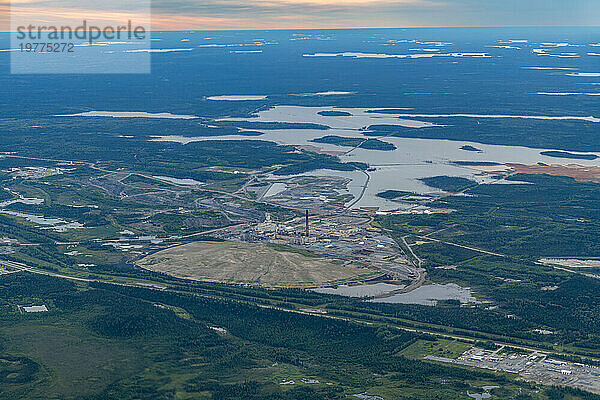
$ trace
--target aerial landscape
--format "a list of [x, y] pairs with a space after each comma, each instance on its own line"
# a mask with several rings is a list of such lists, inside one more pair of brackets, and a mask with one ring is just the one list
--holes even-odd
[[[73, 60], [85, 52], [145, 56], [151, 61], [151, 73], [97, 72], [111, 65], [85, 61], [78, 73], [43, 70], [18, 73], [23, 50], [15, 45], [11, 27], [1, 25], [9, 11], [0, 5], [0, 87], [0, 399], [363, 399], [479, 399], [600, 400], [600, 134], [600, 28], [567, 12], [557, 24], [552, 17], [562, 13], [557, 1], [523, 1], [544, 10], [531, 25], [511, 19], [493, 6], [483, 10], [513, 22], [452, 23], [390, 24], [365, 11], [363, 2], [298, 2], [290, 0], [259, 5], [265, 24], [242, 25], [254, 11], [235, 27], [193, 25], [191, 0], [180, 25], [173, 26], [159, 13], [176, 8], [175, 2], [153, 3], [156, 24], [147, 43], [124, 40], [74, 43]], [[461, 1], [365, 2], [377, 7], [410, 13], [422, 6], [430, 13]], [[314, 7], [319, 26], [289, 25], [289, 14], [270, 30], [278, 13], [311, 13], [294, 7]], [[342, 23], [340, 12], [364, 12], [365, 24]], [[238, 12], [218, 1], [201, 12]], [[35, 65], [58, 69], [52, 55]]]

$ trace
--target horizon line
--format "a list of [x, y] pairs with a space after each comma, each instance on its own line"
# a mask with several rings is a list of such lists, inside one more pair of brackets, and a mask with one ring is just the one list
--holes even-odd
[[[237, 28], [209, 29], [188, 29], [184, 28], [174, 29], [167, 29], [151, 30], [148, 32], [238, 32], [265, 31], [290, 31], [294, 30], [307, 31], [321, 31], [325, 30], [332, 31], [357, 30], [371, 30], [384, 29], [388, 30], [407, 29], [492, 29], [515, 28], [600, 28], [600, 25], [505, 25], [501, 26], [487, 25], [466, 26], [452, 25], [428, 26], [406, 26], [400, 27], [396, 26], [380, 27], [348, 27], [326, 28], [303, 27], [275, 28], [253, 28], [241, 29]], [[18, 33], [13, 31], [0, 31], [0, 33]]]

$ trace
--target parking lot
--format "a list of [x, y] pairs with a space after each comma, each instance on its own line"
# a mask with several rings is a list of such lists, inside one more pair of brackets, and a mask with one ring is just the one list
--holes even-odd
[[551, 359], [546, 354], [536, 352], [526, 353], [514, 353], [501, 348], [494, 351], [474, 347], [464, 353], [457, 359], [448, 359], [439, 357], [427, 356], [426, 359], [463, 365], [503, 372], [517, 374], [528, 380], [547, 385], [557, 385], [575, 387], [600, 394], [600, 367]]

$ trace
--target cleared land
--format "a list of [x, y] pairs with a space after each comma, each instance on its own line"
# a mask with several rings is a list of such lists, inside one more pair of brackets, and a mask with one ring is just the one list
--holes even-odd
[[232, 283], [249, 284], [272, 287], [302, 287], [328, 285], [371, 278], [380, 274], [374, 270], [352, 266], [346, 266], [315, 257], [311, 257], [293, 252], [278, 250], [266, 245], [235, 242], [216, 243], [212, 242], [197, 242], [167, 249], [149, 256], [139, 261], [137, 265], [146, 269], [186, 279]]
[[573, 164], [569, 165], [534, 165], [512, 164], [507, 164], [515, 173], [534, 174], [545, 174], [555, 176], [561, 176], [574, 178], [580, 181], [588, 181], [598, 183], [600, 183], [600, 167], [592, 166], [585, 166]]

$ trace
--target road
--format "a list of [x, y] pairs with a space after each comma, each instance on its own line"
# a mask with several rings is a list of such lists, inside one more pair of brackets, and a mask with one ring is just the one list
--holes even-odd
[[[111, 282], [106, 280], [83, 278], [38, 269], [19, 263], [8, 261], [0, 261], [2, 263], [17, 270], [81, 282], [94, 282], [136, 287], [152, 285], [154, 283], [145, 281], [128, 284]], [[83, 165], [107, 174], [122, 174], [122, 171], [112, 171], [97, 167], [93, 163], [64, 160], [38, 158], [13, 155], [2, 155], [5, 157], [65, 163], [73, 165]], [[467, 336], [447, 334], [428, 330], [404, 327], [397, 324], [397, 328], [409, 331], [430, 334], [440, 337], [472, 342], [476, 339]], [[454, 246], [489, 255], [506, 258], [509, 256], [469, 246], [462, 245], [432, 238], [431, 236], [417, 236], [424, 240], [439, 242], [448, 245]], [[215, 189], [197, 188], [199, 190], [216, 193], [245, 201], [282, 207], [279, 205], [247, 198], [236, 193], [231, 193]], [[189, 189], [189, 186], [180, 185], [144, 174], [133, 172], [127, 172], [149, 179], [158, 181], [180, 188]], [[232, 227], [229, 226], [180, 237], [184, 240], [220, 231]], [[420, 268], [423, 262], [414, 252], [405, 239], [400, 238], [416, 262], [416, 267]], [[368, 186], [370, 176], [366, 171], [362, 171], [367, 177], [360, 196], [352, 202], [348, 209], [361, 200]], [[372, 324], [372, 322], [361, 320], [357, 318], [343, 318], [311, 313], [309, 314], [321, 317], [345, 319], [364, 324]], [[424, 280], [426, 275], [420, 272], [418, 277], [409, 287], [414, 288], [420, 286]], [[520, 348], [514, 344], [497, 342], [497, 344]], [[559, 267], [557, 268], [573, 274], [579, 272]], [[295, 310], [273, 307], [287, 312], [300, 312]], [[527, 347], [521, 347], [525, 350], [541, 350]], [[290, 207], [283, 207], [295, 210], [298, 210]]]
[[404, 236], [400, 238], [403, 244], [408, 250], [409, 251], [416, 262], [416, 263], [415, 267], [420, 268], [422, 268], [423, 262], [423, 260], [418, 257], [414, 252], [412, 248], [406, 241], [406, 236]]
[[[482, 339], [476, 336], [472, 337], [465, 335], [454, 334], [439, 332], [430, 329], [410, 327], [405, 326], [398, 322], [374, 322], [370, 317], [362, 318], [355, 316], [352, 317], [331, 315], [323, 312], [344, 312], [344, 310], [337, 310], [333, 309], [309, 311], [261, 304], [247, 300], [240, 300], [263, 308], [268, 308], [280, 311], [314, 316], [320, 318], [326, 318], [347, 321], [369, 326], [378, 325], [390, 327], [409, 332], [431, 335], [440, 338], [458, 340], [469, 343], [474, 343]], [[42, 270], [20, 263], [9, 261], [0, 261], [0, 265], [4, 265], [22, 271], [69, 280], [77, 282], [94, 283], [100, 283], [121, 286], [138, 288], [142, 287], [151, 290], [169, 291], [175, 293], [190, 293], [185, 291], [171, 289], [158, 283], [145, 281], [141, 282], [127, 283], [117, 283], [101, 279], [95, 279], [83, 278]], [[548, 350], [529, 346], [514, 344], [508, 341], [494, 340], [495, 346], [507, 346], [531, 352], [537, 352], [541, 354], [548, 354]], [[214, 299], [227, 300], [227, 297], [221, 297], [217, 295], [205, 295], [193, 293], [196, 296]], [[567, 356], [574, 355], [568, 353], [553, 352], [553, 353]], [[587, 358], [591, 359], [600, 363], [600, 359]], [[477, 331], [472, 332], [477, 335]]]
[[180, 236], [179, 235], [178, 240], [183, 239], [188, 239], [200, 236], [203, 236], [217, 232], [218, 232], [232, 228], [242, 225], [244, 225], [244, 223], [239, 223], [234, 225], [230, 225], [223, 227], [205, 231], [187, 235]]
[[504, 254], [496, 253], [482, 249], [463, 245], [458, 244], [437, 239], [427, 236], [415, 236], [421, 239], [426, 240], [432, 241], [444, 244], [461, 248], [489, 255], [506, 258], [509, 258], [510, 256]]
[[[108, 174], [123, 174], [136, 175], [151, 180], [183, 189], [189, 190], [191, 186], [184, 185], [180, 185], [170, 181], [161, 179], [153, 176], [137, 172], [123, 171], [113, 171], [98, 167], [93, 162], [73, 161], [54, 159], [39, 158], [20, 156], [9, 154], [1, 154], [2, 157], [14, 158], [32, 160], [53, 162], [62, 163], [69, 163], [72, 165], [77, 165], [86, 166], [94, 170]], [[194, 190], [218, 194], [245, 201], [254, 203], [265, 204], [286, 209], [297, 211], [305, 211], [302, 209], [280, 205], [275, 203], [271, 203], [263, 200], [257, 200], [245, 197], [238, 194], [215, 189], [211, 189], [195, 186]]]
[[366, 181], [362, 187], [361, 192], [358, 197], [351, 202], [351, 203], [344, 207], [344, 211], [349, 210], [355, 205], [362, 200], [367, 189], [371, 178], [369, 174], [365, 171], [360, 170], [366, 177]]

